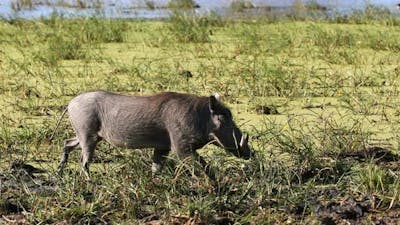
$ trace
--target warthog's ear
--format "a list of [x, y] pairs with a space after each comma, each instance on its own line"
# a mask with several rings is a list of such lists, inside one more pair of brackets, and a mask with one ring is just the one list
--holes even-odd
[[211, 115], [211, 119], [216, 127], [217, 129], [221, 126], [221, 122], [218, 117], [218, 113], [220, 108], [220, 103], [213, 95], [209, 97], [209, 108]]
[[212, 95], [209, 98], [209, 107], [210, 111], [212, 114], [218, 112], [221, 106], [220, 102], [219, 101], [219, 95], [218, 98], [216, 96]]
[[215, 94], [214, 92], [214, 98], [215, 96], [216, 100], [221, 101], [221, 95], [220, 94], [216, 92]]

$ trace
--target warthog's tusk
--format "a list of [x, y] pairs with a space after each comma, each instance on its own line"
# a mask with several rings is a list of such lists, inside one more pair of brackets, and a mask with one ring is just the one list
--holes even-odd
[[245, 143], [249, 142], [248, 141], [248, 135], [246, 134], [247, 135], [242, 135], [240, 143], [240, 147], [243, 147]]

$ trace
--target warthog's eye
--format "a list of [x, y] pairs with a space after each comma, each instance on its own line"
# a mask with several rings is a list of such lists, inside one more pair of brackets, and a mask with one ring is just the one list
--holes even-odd
[[221, 112], [218, 116], [219, 119], [222, 120], [227, 120], [232, 119], [232, 114], [228, 111], [224, 112]]
[[227, 111], [226, 114], [226, 118], [231, 119], [232, 119], [232, 115], [230, 111]]

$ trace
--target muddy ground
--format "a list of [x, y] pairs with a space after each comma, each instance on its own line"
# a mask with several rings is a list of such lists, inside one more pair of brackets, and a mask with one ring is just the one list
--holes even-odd
[[[311, 224], [323, 224], [327, 225], [342, 224], [400, 224], [400, 208], [395, 199], [389, 204], [382, 204], [384, 200], [373, 194], [368, 196], [357, 194], [357, 190], [348, 190], [344, 187], [332, 185], [318, 185], [305, 198], [303, 203], [297, 203], [285, 209], [283, 213], [287, 217], [285, 222], [288, 224], [296, 224], [300, 223]], [[26, 224], [31, 222], [26, 218], [32, 210], [39, 210], [30, 202], [26, 198], [26, 193], [37, 196], [44, 197], [55, 196], [60, 188], [57, 175], [43, 169], [34, 167], [28, 162], [24, 162], [20, 160], [16, 160], [11, 162], [9, 167], [0, 173], [0, 224]], [[373, 147], [365, 151], [361, 152], [343, 153], [340, 158], [350, 164], [363, 163], [372, 159], [374, 163], [382, 167], [389, 168], [394, 171], [398, 171], [400, 166], [399, 156], [393, 154], [385, 148], [377, 147]], [[137, 217], [138, 220], [145, 224], [234, 224], [234, 219], [227, 216], [217, 216], [207, 221], [185, 215], [171, 215], [166, 222], [158, 215], [148, 211], [143, 207]], [[260, 206], [275, 211], [274, 206], [278, 212], [280, 206], [276, 206], [274, 201], [269, 201], [267, 205]], [[303, 180], [314, 179], [318, 175], [311, 172], [305, 172]], [[89, 192], [81, 193], [86, 201], [91, 202], [94, 194]], [[69, 224], [71, 221], [60, 221], [56, 224]], [[184, 193], [182, 194], [197, 195], [196, 190], [191, 193]], [[110, 223], [113, 221], [103, 221], [99, 220], [98, 223]], [[102, 163], [107, 163], [110, 161], [104, 160], [96, 160]], [[153, 180], [155, 186], [158, 182], [156, 178]]]

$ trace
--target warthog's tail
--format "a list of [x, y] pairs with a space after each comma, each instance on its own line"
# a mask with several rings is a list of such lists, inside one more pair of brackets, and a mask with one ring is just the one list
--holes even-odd
[[64, 107], [66, 108], [64, 109], [56, 124], [56, 127], [55, 127], [51, 136], [49, 139], [49, 141], [52, 141], [60, 124], [62, 119], [67, 111], [68, 107]]

